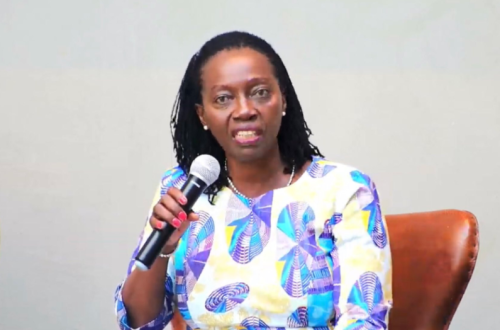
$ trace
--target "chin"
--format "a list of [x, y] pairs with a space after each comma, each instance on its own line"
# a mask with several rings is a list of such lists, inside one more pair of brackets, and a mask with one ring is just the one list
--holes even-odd
[[264, 158], [266, 153], [260, 148], [239, 148], [239, 150], [235, 150], [230, 154], [232, 158], [240, 162], [244, 163], [253, 162], [260, 159]]
[[264, 139], [259, 142], [259, 143], [254, 145], [244, 146], [233, 144], [229, 146], [228, 152], [225, 153], [236, 161], [243, 163], [249, 163], [261, 160], [268, 157], [276, 152], [280, 153], [279, 152], [279, 148], [276, 141], [271, 141]]

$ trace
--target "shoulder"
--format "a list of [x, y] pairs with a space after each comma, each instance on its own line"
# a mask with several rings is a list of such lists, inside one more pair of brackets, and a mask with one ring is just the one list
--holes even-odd
[[187, 177], [185, 173], [180, 166], [176, 166], [168, 169], [163, 173], [160, 183], [161, 194], [165, 193], [168, 188], [173, 187], [180, 188], [187, 179]]
[[374, 198], [378, 198], [375, 184], [370, 175], [356, 167], [343, 163], [329, 160], [322, 158], [315, 158], [307, 170], [308, 174], [314, 178], [321, 179], [321, 185], [325, 185], [334, 187], [335, 195], [338, 206], [340, 209], [356, 194], [362, 192], [372, 196]]
[[343, 182], [347, 185], [351, 184], [354, 185], [361, 185], [369, 187], [373, 185], [373, 181], [369, 175], [356, 167], [339, 162], [328, 160], [323, 158], [315, 157], [306, 172], [313, 178], [321, 178]]

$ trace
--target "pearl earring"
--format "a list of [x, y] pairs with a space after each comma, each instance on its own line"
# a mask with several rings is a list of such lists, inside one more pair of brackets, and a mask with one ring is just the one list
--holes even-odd
[[208, 130], [208, 126], [206, 125], [203, 126], [204, 130]]
[[282, 113], [282, 116], [285, 116], [286, 114], [286, 112], [284, 110]]

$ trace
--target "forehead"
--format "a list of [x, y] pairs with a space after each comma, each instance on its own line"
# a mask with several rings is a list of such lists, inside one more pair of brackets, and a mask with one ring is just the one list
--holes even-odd
[[215, 85], [228, 85], [235, 84], [257, 78], [265, 78], [270, 79], [274, 78], [274, 71], [270, 62], [266, 56], [250, 48], [241, 48], [221, 51], [210, 58], [203, 67], [201, 74], [202, 82], [205, 87], [211, 87]]

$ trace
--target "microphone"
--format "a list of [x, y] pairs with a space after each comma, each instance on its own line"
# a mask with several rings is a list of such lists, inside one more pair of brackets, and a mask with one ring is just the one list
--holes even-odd
[[[187, 180], [180, 189], [187, 199], [187, 205], [181, 205], [182, 209], [188, 214], [193, 211], [191, 209], [207, 187], [214, 183], [219, 176], [220, 172], [220, 164], [214, 157], [205, 154], [197, 157], [193, 162], [190, 168], [190, 172]], [[135, 266], [142, 271], [148, 270], [151, 266], [172, 234], [175, 232], [176, 228], [167, 222], [165, 227], [161, 230], [154, 228], [151, 234], [136, 256], [135, 261]]]

